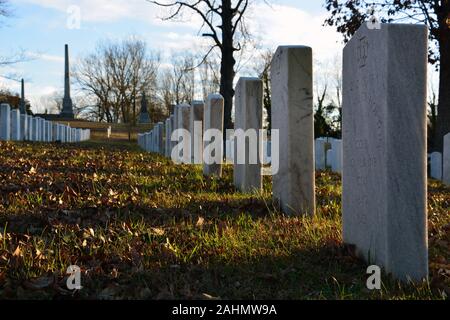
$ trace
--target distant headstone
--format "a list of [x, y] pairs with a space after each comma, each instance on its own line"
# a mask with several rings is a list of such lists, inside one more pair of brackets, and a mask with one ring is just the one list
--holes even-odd
[[343, 160], [342, 155], [342, 141], [337, 139], [331, 139], [330, 142], [331, 145], [331, 149], [327, 150], [327, 161], [331, 168], [332, 172], [342, 173], [342, 164]]
[[190, 123], [191, 145], [191, 162], [195, 164], [203, 164], [203, 128], [204, 106], [204, 101], [194, 101], [190, 110], [191, 112], [190, 119]]
[[10, 108], [9, 104], [1, 104], [0, 107], [0, 140], [7, 141], [11, 140], [10, 139], [11, 131], [10, 132], [11, 124], [10, 112]]
[[[178, 109], [178, 129], [184, 129], [189, 134], [190, 126], [191, 106], [186, 104], [178, 105], [177, 111]], [[179, 154], [180, 158], [181, 163], [187, 164], [191, 163], [191, 145], [190, 134], [188, 135], [183, 134], [183, 136], [181, 144], [183, 148], [183, 152]]]
[[234, 154], [234, 184], [241, 192], [259, 192], [262, 188], [262, 177], [261, 172], [262, 166], [261, 161], [262, 145], [260, 145], [259, 133], [262, 128], [263, 118], [263, 89], [262, 80], [255, 78], [240, 78], [236, 86], [235, 107], [234, 144], [235, 151]]
[[314, 215], [315, 211], [315, 179], [313, 99], [313, 69], [312, 49], [304, 46], [283, 46], [278, 48], [272, 62], [271, 78], [272, 88], [272, 130], [279, 130], [279, 166], [278, 173], [273, 176], [273, 194], [275, 199], [279, 201], [283, 212], [289, 215], [295, 214]]
[[448, 133], [444, 138], [444, 144], [443, 163], [443, 182], [448, 185], [450, 186], [450, 133]]
[[168, 157], [168, 159], [171, 155], [171, 140], [172, 126], [172, 122], [170, 118], [170, 117], [165, 120], [165, 138], [164, 142], [165, 148], [164, 147], [165, 153], [165, 157]]
[[25, 114], [21, 114], [20, 117], [20, 140], [23, 141], [29, 140], [28, 139], [28, 115]]
[[326, 167], [326, 155], [325, 146], [326, 142], [324, 138], [319, 138], [315, 140], [315, 169], [318, 170], [324, 170]]
[[[207, 176], [211, 176], [222, 177], [223, 146], [224, 115], [224, 98], [219, 94], [212, 94], [208, 96], [204, 111], [204, 156], [203, 173]], [[220, 141], [217, 141], [213, 136], [215, 130], [220, 136]], [[210, 151], [213, 148], [215, 152]]]
[[156, 144], [157, 152], [162, 155], [164, 154], [164, 123], [160, 122], [157, 125], [156, 129], [157, 131], [157, 137]]
[[344, 49], [343, 70], [343, 150], [344, 154], [343, 183], [343, 236], [344, 242], [355, 246], [357, 252], [371, 264], [378, 265], [399, 280], [421, 280], [428, 277], [427, 213], [426, 135], [427, 63], [428, 33], [425, 25], [381, 24], [381, 29], [370, 30], [364, 23]]
[[40, 123], [39, 118], [35, 117], [33, 117], [32, 120], [32, 141], [34, 142], [38, 142], [39, 140], [40, 130], [39, 121]]
[[441, 180], [442, 180], [443, 176], [442, 173], [443, 169], [442, 154], [438, 152], [433, 152], [430, 156], [430, 177], [434, 179]]
[[11, 124], [10, 139], [13, 141], [20, 141], [21, 136], [20, 131], [20, 110], [18, 109], [14, 109], [10, 111], [11, 120]]
[[26, 115], [27, 121], [27, 129], [28, 127], [27, 134], [27, 139], [25, 140], [32, 141], [33, 141], [33, 117], [29, 115]]

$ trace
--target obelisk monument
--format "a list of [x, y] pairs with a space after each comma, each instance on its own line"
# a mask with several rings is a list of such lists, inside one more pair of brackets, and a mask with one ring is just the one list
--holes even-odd
[[25, 96], [24, 83], [24, 79], [22, 79], [21, 82], [21, 98], [19, 106], [20, 113], [22, 114], [26, 114], [26, 109]]
[[65, 48], [65, 70], [64, 85], [65, 83], [64, 90], [64, 94], [62, 110], [60, 114], [60, 117], [66, 119], [73, 119], [74, 117], [72, 100], [70, 94], [70, 79], [69, 58], [69, 53], [68, 46], [66, 43]]

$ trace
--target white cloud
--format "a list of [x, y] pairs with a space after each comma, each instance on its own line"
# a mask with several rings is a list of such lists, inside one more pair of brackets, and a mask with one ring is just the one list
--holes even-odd
[[262, 44], [268, 47], [275, 48], [281, 45], [306, 45], [312, 47], [316, 59], [332, 58], [343, 48], [341, 35], [331, 28], [322, 26], [327, 14], [318, 15], [314, 15], [297, 8], [289, 6], [277, 5], [270, 6], [263, 4], [259, 4], [254, 7], [247, 20], [250, 26], [252, 33], [261, 40]]
[[145, 0], [64, 0], [17, 0], [24, 3], [29, 3], [56, 10], [65, 13], [69, 17], [68, 9], [74, 6], [79, 7], [81, 15], [81, 21], [92, 22], [115, 22], [124, 19], [138, 19], [152, 24], [157, 26], [166, 27], [184, 27], [197, 28], [200, 24], [200, 18], [188, 12], [178, 21], [164, 21], [160, 18], [166, 17], [168, 13], [168, 9], [157, 6]]
[[43, 53], [29, 52], [26, 54], [28, 58], [42, 60], [50, 62], [64, 63], [64, 58], [61, 54], [61, 56], [45, 54]]

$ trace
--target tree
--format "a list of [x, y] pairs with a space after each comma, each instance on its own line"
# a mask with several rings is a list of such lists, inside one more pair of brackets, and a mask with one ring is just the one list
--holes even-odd
[[431, 41], [429, 49], [429, 62], [438, 68], [440, 81], [439, 86], [439, 100], [437, 126], [434, 142], [435, 150], [442, 151], [443, 143], [443, 136], [450, 131], [450, 90], [447, 89], [450, 85], [450, 0], [388, 0], [376, 1], [354, 0], [325, 0], [326, 8], [331, 13], [330, 17], [326, 19], [325, 24], [337, 27], [337, 31], [344, 35], [344, 41], [347, 42], [350, 38], [358, 29], [368, 19], [371, 14], [369, 8], [375, 9], [380, 18], [381, 22], [385, 22], [408, 21], [427, 25], [430, 31], [429, 36]]
[[100, 119], [105, 119], [109, 122], [116, 122], [120, 121], [127, 123], [134, 124], [137, 117], [137, 102], [144, 91], [147, 97], [151, 99], [156, 96], [157, 88], [157, 76], [159, 64], [159, 55], [148, 55], [145, 43], [139, 40], [132, 39], [123, 41], [116, 43], [105, 43], [101, 44], [97, 47], [96, 52], [85, 57], [79, 62], [75, 69], [75, 77], [82, 90], [88, 94], [98, 107], [95, 111]]
[[234, 54], [242, 49], [242, 45], [239, 41], [239, 38], [245, 38], [247, 34], [244, 21], [244, 17], [249, 5], [249, 0], [197, 0], [175, 1], [168, 3], [163, 3], [158, 1], [146, 0], [152, 3], [170, 10], [169, 15], [163, 20], [170, 20], [182, 16], [183, 12], [188, 11], [192, 12], [197, 15], [202, 19], [203, 24], [201, 28], [208, 30], [201, 35], [212, 39], [212, 45], [204, 57], [207, 58], [212, 51], [218, 48], [221, 54], [220, 81], [220, 92], [224, 99], [224, 124], [225, 128], [232, 128], [232, 110], [234, 93], [234, 80], [236, 73], [235, 67], [236, 63]]

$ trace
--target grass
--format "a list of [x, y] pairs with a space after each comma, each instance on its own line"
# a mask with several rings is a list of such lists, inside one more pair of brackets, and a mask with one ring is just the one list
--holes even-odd
[[[263, 193], [256, 195], [247, 195], [236, 192], [232, 184], [232, 167], [226, 165], [224, 179], [204, 178], [200, 167], [172, 165], [167, 159], [140, 151], [134, 143], [94, 141], [77, 145], [0, 143], [0, 269], [0, 299], [34, 299], [70, 298], [77, 299], [269, 299], [442, 299], [450, 295], [450, 189], [433, 180], [429, 182], [429, 209], [430, 283], [410, 285], [400, 284], [383, 275], [383, 289], [379, 291], [366, 290], [366, 265], [355, 257], [342, 243], [341, 231], [340, 176], [329, 172], [317, 172], [317, 212], [314, 218], [284, 216], [277, 211], [271, 199], [271, 178], [265, 178]], [[66, 286], [66, 269], [73, 264], [82, 268], [82, 289], [71, 293]]]

